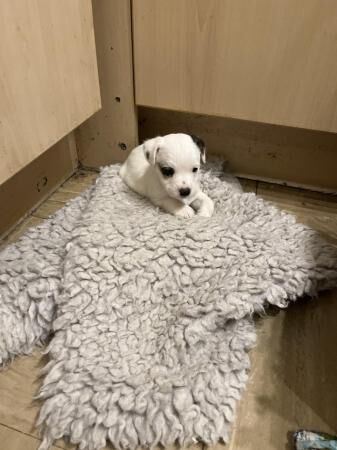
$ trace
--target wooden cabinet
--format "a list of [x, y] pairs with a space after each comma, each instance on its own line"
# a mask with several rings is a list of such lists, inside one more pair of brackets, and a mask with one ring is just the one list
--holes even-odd
[[91, 0], [1, 0], [0, 5], [0, 184], [6, 180], [67, 134], [100, 108], [100, 98], [91, 4]]
[[136, 103], [140, 105], [250, 120], [255, 121], [328, 131], [337, 131], [337, 0], [133, 0], [133, 13]]

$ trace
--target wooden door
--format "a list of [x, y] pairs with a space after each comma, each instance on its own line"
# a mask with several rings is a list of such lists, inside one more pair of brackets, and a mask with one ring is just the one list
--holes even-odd
[[133, 0], [133, 8], [136, 102], [140, 105], [235, 118], [328, 131], [337, 131], [337, 0]]
[[0, 184], [6, 180], [67, 134], [100, 108], [100, 98], [91, 5], [91, 0], [1, 0], [0, 5]]

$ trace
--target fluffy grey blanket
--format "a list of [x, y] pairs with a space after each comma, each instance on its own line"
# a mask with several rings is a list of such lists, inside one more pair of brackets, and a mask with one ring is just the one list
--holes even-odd
[[41, 449], [46, 449], [58, 438], [67, 437], [81, 449], [98, 450], [110, 441], [117, 448], [179, 444], [184, 446], [197, 441], [212, 443], [227, 439], [236, 404], [247, 381], [249, 366], [248, 352], [254, 344], [256, 334], [251, 316], [269, 304], [285, 307], [289, 301], [306, 294], [312, 296], [337, 284], [337, 253], [334, 247], [326, 243], [312, 230], [295, 222], [294, 218], [252, 194], [242, 194], [235, 183], [226, 181], [213, 169], [203, 174], [203, 188], [215, 202], [215, 215], [210, 219], [196, 217], [190, 220], [176, 218], [157, 210], [144, 199], [129, 191], [118, 177], [118, 165], [104, 168], [95, 186], [38, 227], [29, 231], [19, 242], [6, 248], [0, 256], [0, 361], [3, 365], [17, 354], [28, 353], [51, 334], [48, 350], [50, 362], [44, 368], [45, 378], [39, 395], [43, 401], [39, 420], [44, 438]]

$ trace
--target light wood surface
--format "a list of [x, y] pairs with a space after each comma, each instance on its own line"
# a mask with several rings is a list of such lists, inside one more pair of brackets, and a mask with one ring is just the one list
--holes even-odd
[[[36, 450], [39, 444], [41, 443], [39, 439], [24, 434], [14, 429], [9, 428], [2, 425], [0, 425], [0, 445], [2, 450]], [[52, 445], [51, 450], [55, 450], [61, 447], [53, 446]]]
[[5, 181], [66, 135], [100, 108], [100, 98], [91, 5], [91, 0], [2, 0], [0, 4], [0, 65], [1, 69], [0, 86], [0, 183]]
[[0, 423], [4, 425], [32, 435], [37, 436], [38, 434], [34, 427], [39, 409], [38, 403], [33, 401], [34, 396], [36, 396], [40, 385], [39, 380], [39, 371], [43, 366], [43, 357], [38, 351], [32, 355], [19, 357], [12, 363], [11, 367], [0, 372]]
[[23, 220], [14, 228], [10, 234], [4, 237], [0, 240], [0, 245], [6, 245], [10, 243], [12, 243], [18, 240], [29, 228], [34, 227], [38, 225], [42, 222], [42, 218], [39, 217], [34, 215], [30, 215], [25, 219]]
[[256, 0], [252, 1], [240, 0], [133, 0], [133, 11], [136, 103], [140, 105], [230, 117], [318, 130], [337, 131], [337, 4], [335, 0]]
[[94, 184], [99, 172], [94, 171], [90, 172], [88, 171], [79, 170], [70, 178], [66, 181], [58, 191], [64, 191], [76, 193], [81, 193], [93, 184]]
[[61, 190], [51, 195], [46, 202], [42, 203], [39, 207], [34, 210], [33, 213], [35, 217], [43, 218], [47, 218], [61, 208], [65, 203], [78, 195], [78, 193], [70, 192], [65, 192]]
[[49, 195], [68, 178], [73, 174], [77, 167], [77, 154], [73, 144], [73, 137], [71, 133], [49, 149], [0, 186], [0, 237], [5, 234], [21, 219]]
[[158, 135], [163, 135], [174, 132], [193, 133], [203, 138], [206, 143], [209, 152], [223, 157], [228, 160], [230, 169], [238, 176], [267, 181], [285, 182], [292, 185], [337, 192], [337, 134], [246, 121], [148, 108], [139, 108], [139, 129], [140, 141]]
[[[267, 316], [258, 322], [258, 346], [251, 352], [252, 368], [247, 389], [239, 405], [231, 440], [228, 445], [217, 444], [212, 450], [292, 450], [291, 432], [301, 428], [307, 428], [337, 433], [337, 353], [334, 348], [337, 337], [336, 319], [337, 311], [337, 291], [319, 295], [318, 299], [298, 302], [285, 311], [270, 310]], [[17, 358], [8, 369], [0, 372], [0, 442], [6, 442], [5, 450], [34, 450], [37, 433], [33, 425], [39, 406], [31, 400], [39, 385], [39, 370], [45, 362], [38, 351], [31, 356]], [[337, 244], [337, 200], [335, 196], [248, 180], [240, 180], [246, 192], [253, 192], [296, 215], [300, 221], [309, 222], [312, 227], [322, 231], [320, 223], [326, 221], [324, 231], [326, 237]], [[80, 171], [63, 184], [61, 188], [43, 204], [48, 212], [53, 212], [62, 207], [68, 199], [82, 192], [95, 181], [97, 173]], [[44, 219], [36, 216], [38, 209], [7, 238], [6, 242], [13, 242], [31, 226], [38, 224]], [[55, 446], [62, 448], [73, 448], [60, 441]]]
[[95, 30], [98, 66], [101, 92], [102, 96], [102, 109], [80, 127], [77, 132], [77, 144], [80, 162], [87, 167], [98, 167], [115, 162], [123, 161], [127, 156], [130, 150], [135, 147], [138, 141], [137, 118], [134, 97], [131, 28], [131, 15], [130, 0], [93, 0], [93, 11]]
[[337, 214], [336, 205], [337, 207], [337, 195], [325, 195], [321, 193], [307, 190], [302, 190], [290, 187], [275, 185], [275, 184], [259, 182], [257, 193], [265, 199], [274, 202], [279, 206], [292, 211], [300, 213], [309, 212], [322, 214], [331, 217], [335, 217]]
[[79, 171], [70, 179], [56, 192], [48, 198], [48, 201], [44, 202], [37, 208], [33, 211], [35, 217], [43, 218], [47, 218], [58, 210], [63, 206], [65, 202], [75, 197], [89, 187], [90, 184], [94, 183], [97, 176], [97, 172], [92, 173]]
[[284, 209], [293, 214], [297, 217], [299, 221], [317, 230], [329, 241], [337, 242], [337, 195], [324, 195], [320, 193], [292, 188], [288, 187], [258, 182], [257, 194], [266, 200], [271, 201], [280, 208]]

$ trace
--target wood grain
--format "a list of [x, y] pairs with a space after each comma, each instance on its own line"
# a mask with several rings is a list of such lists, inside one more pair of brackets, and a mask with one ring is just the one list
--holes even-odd
[[299, 222], [309, 226], [318, 231], [329, 241], [333, 243], [337, 243], [337, 195], [325, 195], [321, 193], [304, 190], [258, 182], [257, 194], [266, 200], [270, 201], [280, 208], [286, 210], [296, 216]]
[[69, 179], [62, 185], [62, 190], [68, 192], [81, 193], [93, 184], [98, 176], [98, 172], [91, 172], [79, 170]]
[[318, 130], [337, 131], [337, 4], [335, 0], [256, 0], [248, 2], [244, 0], [142, 0], [133, 0], [133, 9], [136, 103], [140, 105], [235, 118]]
[[312, 191], [293, 188], [291, 187], [275, 185], [275, 184], [259, 182], [258, 185], [257, 194], [265, 199], [284, 206], [288, 209], [296, 210], [296, 207], [302, 213], [306, 211], [308, 213], [317, 213], [328, 216], [337, 217], [337, 195], [329, 194], [331, 195]]
[[2, 183], [75, 128], [100, 108], [100, 98], [92, 17], [91, 0], [57, 0], [3, 0], [0, 4], [0, 95], [1, 99], [0, 106], [0, 183]]
[[39, 379], [39, 371], [43, 366], [41, 353], [36, 352], [32, 355], [19, 357], [11, 364], [10, 368], [0, 371], [0, 423], [9, 427], [14, 428], [26, 433], [37, 436], [37, 432], [34, 427], [39, 409], [39, 404], [32, 399], [37, 395], [40, 384]]
[[32, 212], [33, 217], [45, 219], [49, 218], [49, 217], [55, 213], [65, 205], [65, 203], [63, 202], [48, 200], [44, 201], [39, 207]]
[[80, 162], [87, 167], [99, 167], [115, 162], [121, 162], [126, 158], [131, 149], [135, 147], [138, 141], [137, 116], [134, 98], [133, 79], [132, 45], [131, 34], [131, 15], [130, 0], [93, 0], [93, 10], [99, 75], [102, 98], [102, 109], [77, 130], [77, 144]]
[[14, 228], [13, 229], [10, 234], [5, 237], [0, 239], [0, 248], [10, 243], [17, 241], [21, 235], [29, 229], [29, 228], [34, 227], [38, 225], [42, 222], [42, 218], [30, 215], [25, 219], [24, 219]]
[[[4, 450], [36, 450], [38, 446], [42, 442], [38, 439], [24, 434], [16, 430], [0, 425], [0, 436], [1, 448]], [[50, 450], [55, 450], [61, 447], [52, 446]]]
[[283, 183], [308, 188], [314, 190], [337, 191], [337, 134], [245, 121], [241, 120], [216, 117], [149, 108], [139, 108], [139, 133], [141, 142], [145, 139], [174, 132], [194, 133], [205, 140], [209, 152], [223, 157], [228, 161], [231, 171], [238, 176], [260, 180]]

